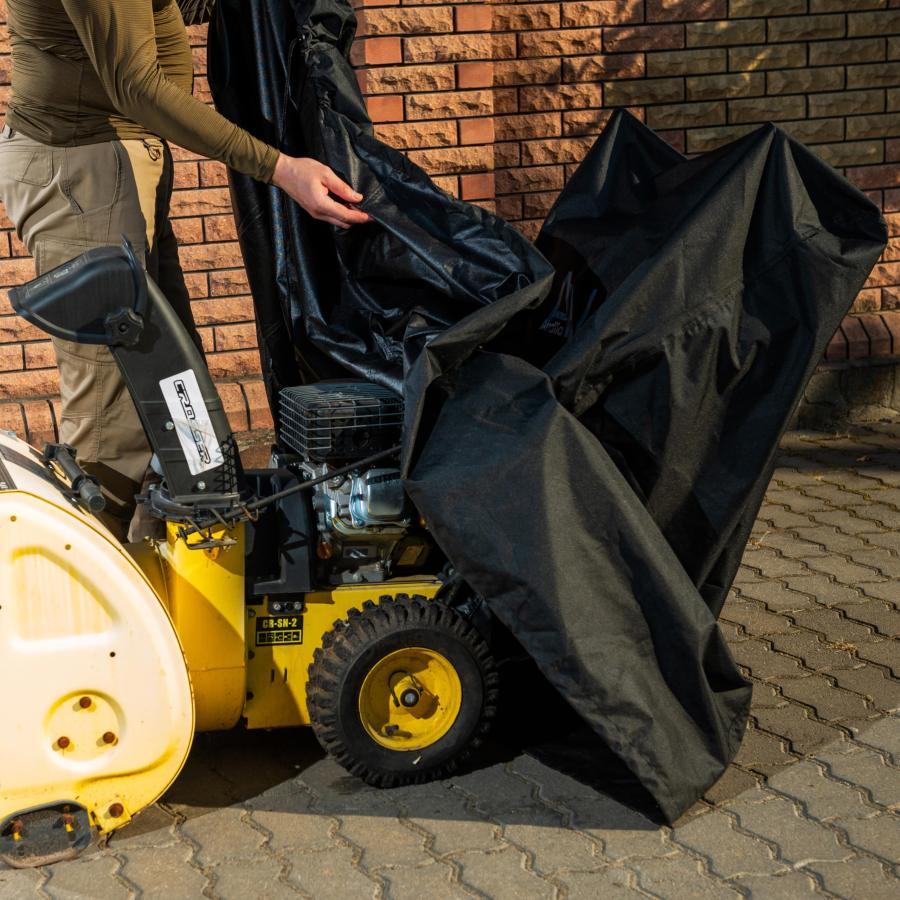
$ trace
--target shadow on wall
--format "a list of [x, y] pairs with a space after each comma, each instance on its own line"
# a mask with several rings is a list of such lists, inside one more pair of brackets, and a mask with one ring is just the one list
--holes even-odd
[[852, 423], [866, 423], [894, 419], [900, 416], [900, 362], [894, 360], [879, 364], [866, 360], [857, 365], [822, 366], [812, 376], [792, 426], [807, 429], [828, 431], [843, 430]]

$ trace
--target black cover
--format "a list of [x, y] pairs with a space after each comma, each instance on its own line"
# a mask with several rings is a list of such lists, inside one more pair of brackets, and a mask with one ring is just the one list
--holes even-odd
[[342, 235], [311, 220], [273, 191], [233, 175], [232, 185], [244, 253], [259, 314], [266, 380], [271, 392], [310, 375], [352, 374], [404, 390], [407, 405], [406, 486], [446, 554], [523, 645], [556, 689], [641, 781], [671, 821], [721, 775], [742, 740], [750, 694], [715, 624], [772, 469], [776, 446], [808, 378], [886, 241], [884, 224], [874, 206], [813, 154], [770, 125], [715, 153], [687, 161], [625, 112], [615, 116], [549, 214], [537, 244], [558, 270], [549, 294], [549, 269], [536, 250], [496, 218], [447, 198], [402, 156], [374, 139], [346, 54], [353, 35], [353, 13], [341, 0], [220, 4], [212, 71], [215, 100], [226, 113], [288, 152], [319, 157], [362, 192], [373, 223]]

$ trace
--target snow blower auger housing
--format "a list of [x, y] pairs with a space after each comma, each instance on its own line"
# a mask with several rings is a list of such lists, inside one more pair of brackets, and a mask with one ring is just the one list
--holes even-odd
[[10, 293], [16, 312], [54, 336], [108, 346], [123, 374], [149, 438], [160, 480], [141, 501], [165, 524], [165, 538], [122, 546], [102, 523], [103, 487], [80, 468], [70, 447], [51, 444], [41, 453], [10, 433], [0, 433], [0, 675], [7, 686], [4, 741], [0, 742], [0, 859], [13, 866], [36, 865], [77, 855], [93, 837], [120, 827], [167, 790], [185, 762], [195, 731], [311, 725], [323, 746], [352, 773], [375, 785], [390, 786], [439, 778], [454, 770], [485, 734], [496, 703], [497, 677], [485, 635], [458, 606], [459, 585], [442, 577], [443, 559], [403, 490], [397, 457], [403, 405], [395, 395], [367, 383], [326, 383], [287, 389], [281, 395], [280, 430], [270, 469], [245, 471], [209, 372], [186, 330], [125, 242], [123, 246], [94, 249]]

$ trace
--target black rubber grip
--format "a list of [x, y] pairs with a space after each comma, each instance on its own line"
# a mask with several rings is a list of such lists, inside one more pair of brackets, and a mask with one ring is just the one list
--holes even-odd
[[97, 514], [103, 511], [106, 505], [106, 500], [99, 486], [91, 480], [84, 478], [78, 488], [78, 493], [81, 500], [93, 514]]

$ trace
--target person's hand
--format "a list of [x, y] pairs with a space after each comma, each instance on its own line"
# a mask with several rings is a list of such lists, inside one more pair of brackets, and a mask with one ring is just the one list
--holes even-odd
[[329, 167], [310, 158], [298, 158], [280, 154], [275, 167], [272, 183], [284, 191], [304, 208], [312, 217], [345, 229], [355, 224], [361, 224], [369, 221], [369, 216], [351, 205], [361, 202], [363, 197], [337, 176]]

